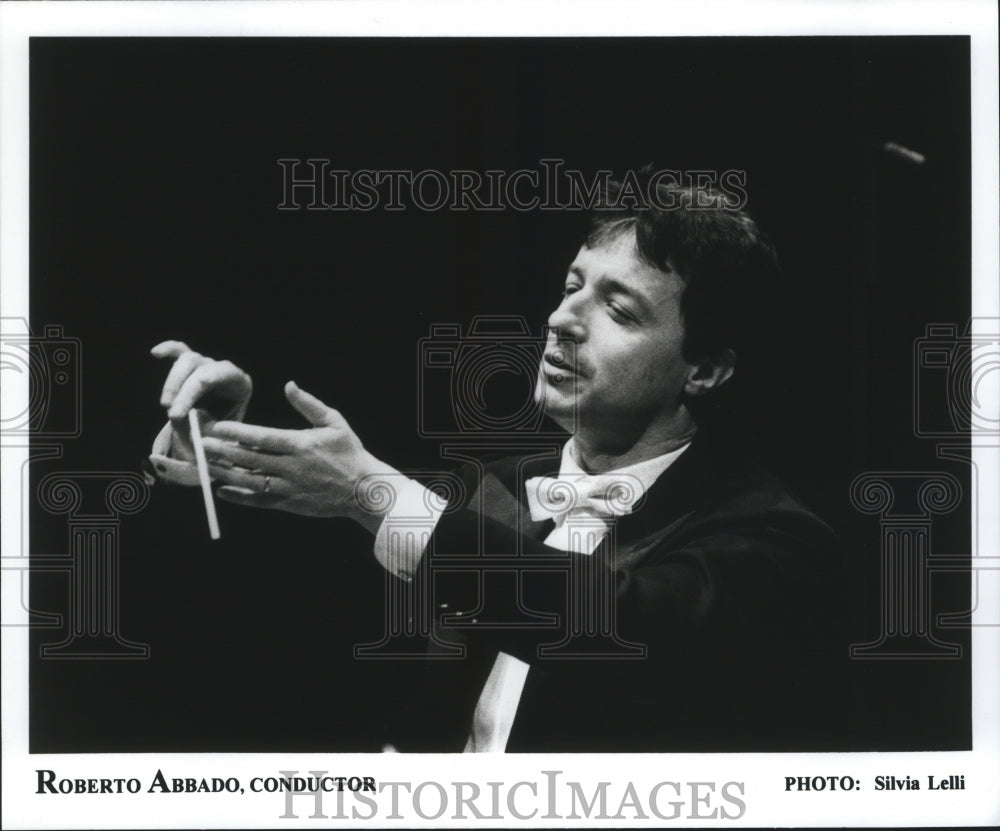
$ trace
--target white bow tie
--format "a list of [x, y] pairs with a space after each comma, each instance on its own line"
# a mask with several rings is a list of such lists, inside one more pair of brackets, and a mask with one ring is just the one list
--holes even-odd
[[644, 488], [639, 479], [628, 474], [607, 474], [601, 475], [569, 474], [556, 477], [534, 477], [526, 481], [525, 486], [531, 517], [535, 521], [553, 519], [559, 527], [570, 514], [584, 512], [591, 513], [603, 518], [611, 518], [631, 513], [635, 504], [643, 494]]

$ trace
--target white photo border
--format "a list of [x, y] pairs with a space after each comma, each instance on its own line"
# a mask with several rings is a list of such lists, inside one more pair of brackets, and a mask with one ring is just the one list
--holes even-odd
[[[735, 826], [971, 826], [1000, 824], [1000, 629], [987, 626], [972, 627], [974, 749], [968, 752], [780, 754], [559, 755], [473, 756], [382, 754], [92, 754], [48, 756], [28, 753], [28, 627], [4, 627], [2, 641], [3, 828], [345, 827], [375, 825], [463, 827], [616, 826], [623, 821], [572, 818], [564, 805], [548, 814], [545, 800], [522, 788], [523, 805], [541, 809], [525, 821], [507, 812], [499, 819], [421, 818], [401, 799], [399, 819], [384, 813], [367, 820], [359, 819], [313, 818], [309, 798], [295, 800], [297, 819], [282, 816], [285, 803], [279, 794], [213, 795], [37, 795], [36, 769], [57, 768], [75, 777], [136, 777], [147, 783], [157, 771], [190, 778], [274, 776], [280, 771], [348, 770], [387, 782], [528, 781], [542, 794], [550, 771], [582, 784], [589, 794], [600, 781], [631, 782], [643, 794], [662, 781], [736, 783], [746, 811], [715, 817]], [[867, 2], [743, 0], [662, 3], [621, 1], [613, 4], [542, 2], [347, 2], [97, 2], [5, 3], [0, 6], [0, 273], [4, 317], [28, 317], [28, 40], [35, 36], [282, 37], [355, 36], [638, 36], [967, 35], [971, 38], [972, 136], [972, 285], [974, 318], [1000, 318], [998, 127], [997, 12], [993, 2], [871, 0]], [[851, 794], [787, 794], [782, 786], [789, 773], [807, 776], [965, 774], [967, 790], [948, 799], [925, 791], [887, 797], [869, 791]], [[980, 472], [979, 537], [995, 545], [1000, 541], [1000, 469], [997, 446], [977, 446], [974, 458]], [[21, 450], [7, 446], [3, 452], [3, 557], [19, 549]], [[633, 820], [636, 825], [691, 827], [706, 823], [684, 812], [678, 819]], [[27, 401], [27, 385], [6, 380], [1, 392], [7, 403]], [[980, 619], [995, 619], [1000, 596], [987, 596], [976, 611]], [[3, 581], [21, 580], [20, 572], [4, 570]], [[735, 813], [736, 802], [723, 805]]]

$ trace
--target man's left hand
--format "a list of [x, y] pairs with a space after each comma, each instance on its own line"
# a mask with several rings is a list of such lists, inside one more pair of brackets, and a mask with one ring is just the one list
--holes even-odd
[[212, 478], [225, 484], [216, 491], [222, 499], [247, 506], [277, 509], [303, 515], [325, 517], [341, 516], [354, 519], [375, 533], [383, 517], [359, 501], [359, 484], [374, 477], [398, 481], [400, 473], [368, 452], [342, 415], [290, 381], [284, 389], [290, 404], [313, 426], [302, 430], [279, 429], [228, 421], [216, 422], [204, 437], [204, 446]]

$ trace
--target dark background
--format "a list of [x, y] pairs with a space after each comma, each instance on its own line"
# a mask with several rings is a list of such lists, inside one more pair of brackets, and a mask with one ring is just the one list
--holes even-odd
[[[962, 661], [848, 662], [846, 645], [879, 635], [879, 521], [852, 509], [847, 490], [855, 475], [870, 470], [948, 471], [968, 483], [967, 468], [935, 457], [934, 444], [913, 431], [913, 344], [930, 322], [964, 323], [970, 315], [968, 38], [349, 40], [35, 38], [31, 45], [31, 323], [36, 334], [54, 323], [82, 342], [82, 437], [65, 442], [64, 458], [33, 464], [33, 483], [50, 471], [137, 470], [164, 416], [156, 401], [167, 369], [147, 353], [161, 339], [181, 338], [205, 354], [231, 359], [254, 375], [253, 422], [299, 427], [281, 391], [289, 377], [343, 412], [373, 452], [404, 469], [440, 467], [437, 443], [417, 438], [417, 342], [433, 323], [467, 323], [474, 314], [526, 314], [536, 333], [557, 301], [565, 269], [579, 245], [584, 216], [576, 212], [281, 212], [281, 158], [327, 158], [341, 169], [537, 169], [543, 157], [586, 171], [642, 167], [747, 171], [748, 208], [773, 238], [785, 266], [779, 323], [766, 331], [774, 354], [743, 367], [741, 406], [725, 415], [775, 472], [840, 532], [851, 573], [843, 646], [845, 688], [831, 704], [849, 707], [850, 726], [837, 749], [941, 749], [971, 746], [968, 633], [951, 629], [938, 637], [966, 645]], [[384, 581], [365, 534], [348, 523], [251, 512], [220, 503], [223, 540], [208, 541], [199, 493], [156, 486], [148, 509], [121, 522], [121, 635], [151, 647], [148, 661], [39, 660], [37, 647], [62, 639], [65, 630], [36, 630], [31, 675], [32, 752], [375, 750], [388, 713], [416, 682], [416, 664], [354, 662], [352, 646], [381, 636]], [[66, 553], [66, 519], [33, 511], [33, 555]], [[935, 551], [968, 552], [968, 504], [934, 524]], [[41, 573], [33, 579], [33, 609], [66, 611], [67, 576]], [[968, 606], [968, 578], [934, 577], [935, 613]], [[926, 164], [913, 165], [879, 149], [890, 140], [925, 154]]]

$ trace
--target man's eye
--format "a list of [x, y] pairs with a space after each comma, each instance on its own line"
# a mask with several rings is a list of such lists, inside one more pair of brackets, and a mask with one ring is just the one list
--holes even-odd
[[624, 323], [636, 322], [635, 316], [628, 310], [616, 303], [607, 303], [609, 312], [614, 319]]
[[579, 290], [580, 286], [574, 283], [565, 284], [562, 294], [563, 297], [567, 296]]

